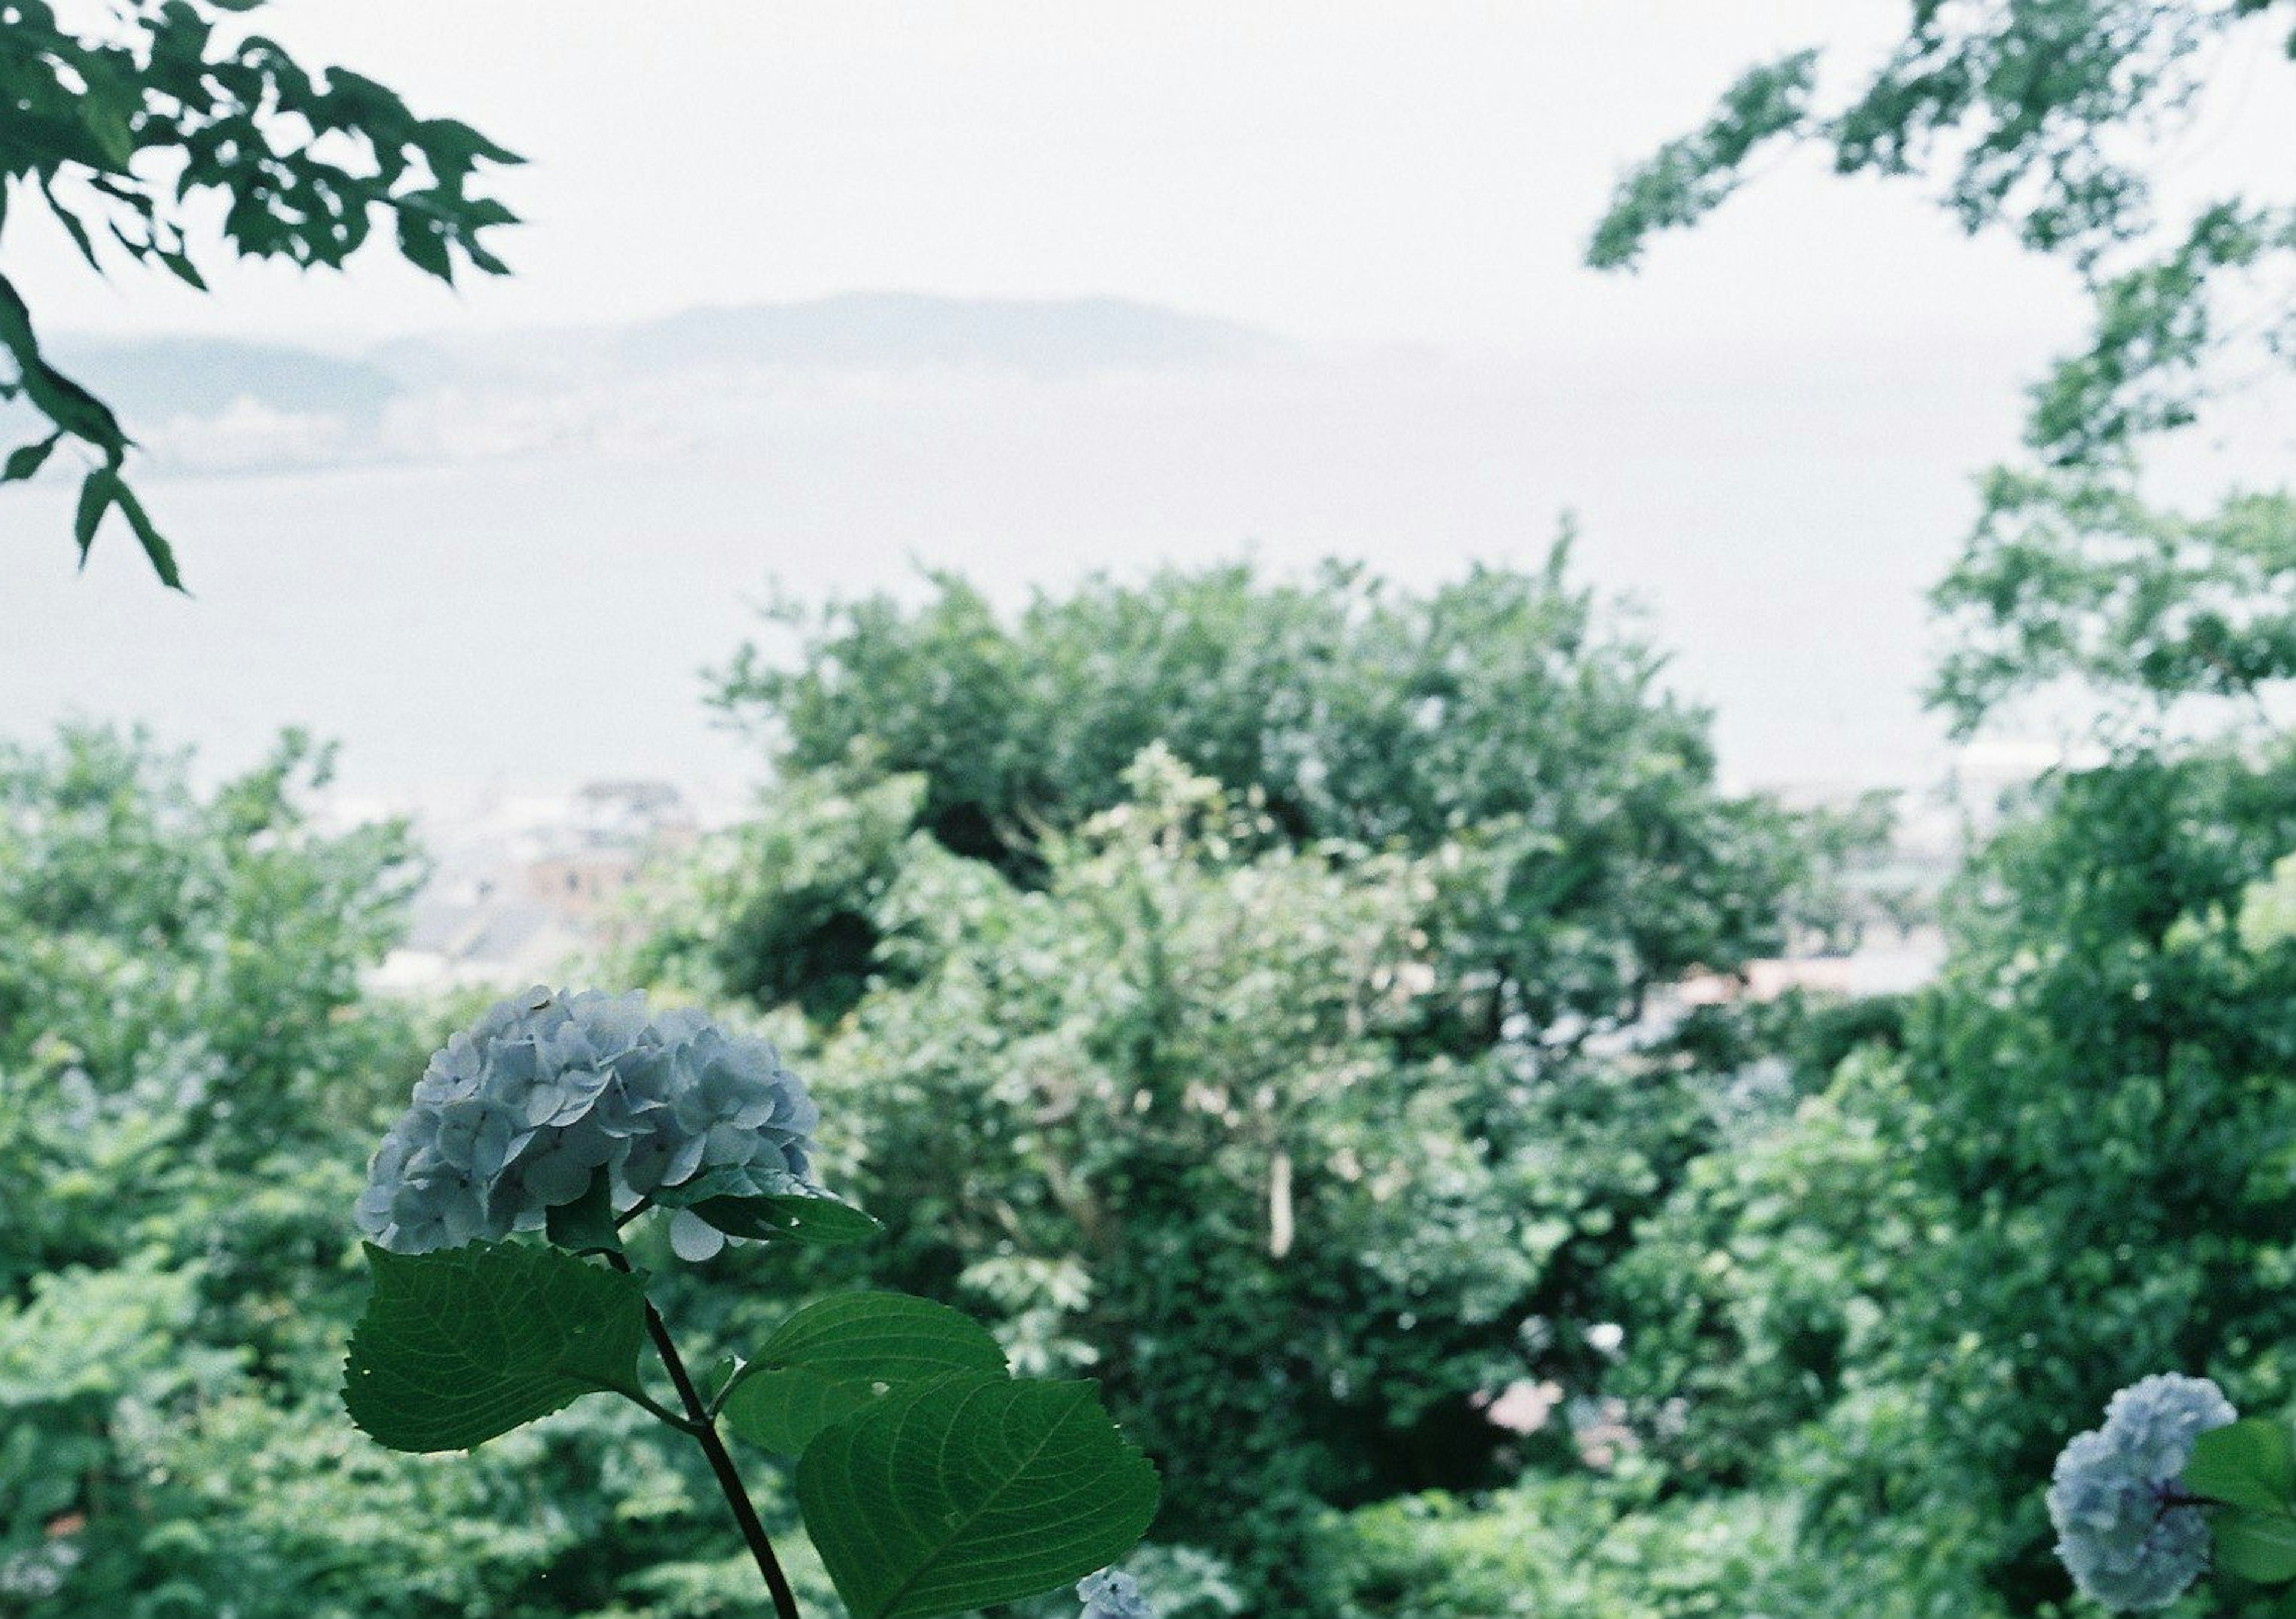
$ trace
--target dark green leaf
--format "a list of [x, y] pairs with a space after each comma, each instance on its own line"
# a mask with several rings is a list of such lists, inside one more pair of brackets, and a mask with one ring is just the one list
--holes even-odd
[[84, 479], [75, 509], [74, 535], [81, 563], [84, 567], [94, 536], [119, 485], [117, 475], [107, 468], [99, 468], [88, 473]]
[[800, 1310], [761, 1345], [725, 1404], [726, 1419], [740, 1436], [768, 1451], [797, 1456], [821, 1429], [887, 1394], [958, 1371], [1003, 1376], [1007, 1369], [1002, 1349], [986, 1330], [959, 1311], [926, 1300], [890, 1292], [838, 1295]]
[[435, 219], [427, 216], [427, 211], [409, 200], [402, 202], [398, 217], [398, 242], [403, 256], [415, 266], [450, 284], [453, 280], [453, 266], [447, 244], [447, 237]]
[[140, 109], [142, 95], [134, 86], [113, 81], [80, 98], [78, 105], [80, 119], [105, 159], [115, 170], [124, 172], [135, 153], [129, 126], [130, 115]]
[[715, 1362], [702, 1386], [712, 1392], [713, 1406], [722, 1403], [733, 1383], [742, 1371], [743, 1364], [737, 1356], [724, 1355]]
[[58, 432], [39, 442], [21, 446], [10, 454], [0, 473], [0, 483], [27, 480], [36, 475], [50, 456], [62, 435]]
[[597, 1267], [545, 1245], [482, 1243], [422, 1255], [398, 1255], [366, 1245], [376, 1288], [351, 1340], [343, 1390], [345, 1403], [358, 1426], [384, 1445], [404, 1451], [467, 1450], [599, 1390], [640, 1393], [636, 1362], [644, 1331], [643, 1280], [638, 1275]]
[[2180, 1480], [2185, 1491], [2236, 1507], [2267, 1512], [2287, 1510], [2296, 1504], [2296, 1451], [2288, 1427], [2277, 1421], [2253, 1417], [2199, 1435], [2192, 1460]]
[[117, 474], [112, 474], [112, 502], [127, 519], [154, 571], [164, 585], [179, 592], [184, 588], [170, 544], [154, 527], [136, 495]]
[[483, 159], [504, 166], [523, 164], [522, 157], [492, 142], [471, 126], [457, 119], [441, 118], [426, 120], [418, 127], [418, 134], [428, 148], [465, 166], [472, 159]]
[[659, 1188], [648, 1195], [652, 1202], [660, 1207], [684, 1208], [709, 1198], [737, 1195], [750, 1195], [757, 1182], [744, 1169], [721, 1168], [709, 1170], [676, 1185]]
[[549, 1208], [545, 1217], [547, 1239], [554, 1245], [580, 1254], [601, 1254], [623, 1250], [612, 1208], [611, 1172], [603, 1168], [594, 1173], [590, 1184], [582, 1196], [571, 1203]]
[[95, 252], [89, 232], [75, 212], [60, 202], [43, 183], [43, 191], [53, 214], [62, 225], [86, 262], [100, 274], [103, 274], [103, 267]]
[[701, 1199], [692, 1206], [692, 1212], [715, 1228], [731, 1236], [754, 1239], [793, 1241], [812, 1246], [843, 1246], [871, 1240], [882, 1230], [880, 1222], [865, 1213], [831, 1198], [793, 1194], [757, 1197], [718, 1197]]
[[1054, 1589], [1118, 1559], [1136, 1544], [1154, 1515], [1160, 1492], [1154, 1468], [1102, 1410], [1093, 1384], [1017, 1381], [960, 1373], [888, 1395], [822, 1432], [806, 1451], [797, 1468], [796, 1488], [806, 1526], [853, 1619], [922, 1619], [1018, 1599]]
[[198, 290], [205, 291], [209, 289], [202, 276], [188, 256], [182, 251], [161, 248], [155, 249], [162, 264], [180, 280]]

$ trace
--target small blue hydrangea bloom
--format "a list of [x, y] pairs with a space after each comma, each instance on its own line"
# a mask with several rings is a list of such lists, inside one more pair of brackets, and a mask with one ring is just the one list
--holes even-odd
[[2147, 1378], [2112, 1396], [2103, 1427], [2074, 1437], [2057, 1460], [2046, 1502], [2058, 1536], [2056, 1552], [2085, 1594], [2119, 1611], [2149, 1610], [2169, 1606], [2205, 1570], [2211, 1540], [2203, 1509], [2191, 1501], [2178, 1485], [2199, 1434], [2235, 1421], [2236, 1412], [2212, 1381], [2171, 1374]]
[[[542, 1227], [550, 1208], [575, 1201], [605, 1169], [618, 1214], [649, 1195], [711, 1173], [729, 1195], [810, 1192], [811, 1136], [819, 1111], [768, 1042], [730, 1035], [689, 1009], [650, 1017], [642, 994], [569, 993], [539, 987], [496, 1005], [432, 1057], [405, 1113], [375, 1153], [357, 1215], [360, 1229], [384, 1248], [414, 1254]], [[681, 1257], [706, 1259], [723, 1245], [723, 1236], [682, 1210], [671, 1233]]]
[[1078, 1597], [1085, 1605], [1080, 1619], [1152, 1619], [1152, 1612], [1141, 1594], [1137, 1583], [1130, 1575], [1108, 1568], [1086, 1577], [1076, 1588]]

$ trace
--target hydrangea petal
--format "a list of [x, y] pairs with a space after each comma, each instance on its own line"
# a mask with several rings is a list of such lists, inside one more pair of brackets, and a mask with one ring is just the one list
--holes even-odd
[[1080, 1619], [1152, 1619], [1152, 1612], [1141, 1593], [1136, 1582], [1130, 1575], [1107, 1568], [1086, 1577], [1076, 1586], [1077, 1596], [1085, 1605]]
[[714, 1257], [727, 1242], [725, 1234], [708, 1223], [692, 1211], [681, 1209], [676, 1212], [670, 1225], [670, 1239], [673, 1251], [682, 1259], [696, 1263]]

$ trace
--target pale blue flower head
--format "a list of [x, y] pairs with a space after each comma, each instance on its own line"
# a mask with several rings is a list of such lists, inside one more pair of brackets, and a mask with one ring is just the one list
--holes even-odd
[[2156, 1609], [2169, 1605], [2206, 1569], [2211, 1542], [2203, 1509], [2192, 1501], [2179, 1485], [2199, 1434], [2234, 1422], [2237, 1413], [2211, 1380], [2168, 1374], [2147, 1378], [2112, 1396], [2103, 1427], [2073, 1438], [2058, 1458], [2047, 1499], [2060, 1557], [2083, 1592], [2107, 1606], [2123, 1611]]
[[1076, 1588], [1078, 1597], [1085, 1605], [1080, 1619], [1152, 1619], [1152, 1613], [1133, 1577], [1111, 1568], [1086, 1576]]
[[[691, 1010], [650, 1016], [641, 994], [567, 993], [539, 987], [496, 1005], [435, 1055], [371, 1164], [369, 1185], [357, 1209], [359, 1228], [385, 1248], [417, 1253], [542, 1227], [550, 1208], [575, 1201], [604, 1170], [616, 1211], [707, 1173], [722, 1196], [810, 1191], [811, 1136], [819, 1111], [767, 1042], [730, 1035]], [[689, 1240], [677, 1245], [691, 1258], [718, 1246]]]

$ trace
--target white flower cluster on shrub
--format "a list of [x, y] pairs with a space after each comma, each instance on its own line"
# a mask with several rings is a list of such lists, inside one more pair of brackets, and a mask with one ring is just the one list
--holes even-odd
[[1152, 1619], [1152, 1615], [1133, 1577], [1109, 1568], [1087, 1576], [1077, 1586], [1077, 1595], [1086, 1605], [1080, 1619]]
[[[810, 1192], [810, 1138], [819, 1110], [767, 1042], [728, 1035], [699, 1012], [683, 1009], [650, 1017], [642, 994], [563, 993], [539, 987], [496, 1005], [432, 1057], [406, 1112], [390, 1131], [370, 1165], [370, 1182], [357, 1208], [359, 1228], [383, 1247], [413, 1254], [542, 1227], [549, 1209], [580, 1198], [599, 1170], [608, 1171], [615, 1211], [707, 1174], [718, 1196]], [[723, 1239], [684, 1212], [672, 1232], [683, 1257], [705, 1258]]]
[[2161, 1608], [2174, 1601], [2207, 1566], [2211, 1536], [2202, 1509], [2188, 1498], [2178, 1484], [2200, 1434], [2234, 1422], [2237, 1414], [2213, 1381], [2169, 1374], [2147, 1378], [2112, 1396], [2103, 1427], [2073, 1438], [2058, 1458], [2046, 1500], [2058, 1537], [2057, 1553], [2085, 1594], [2123, 1611]]

